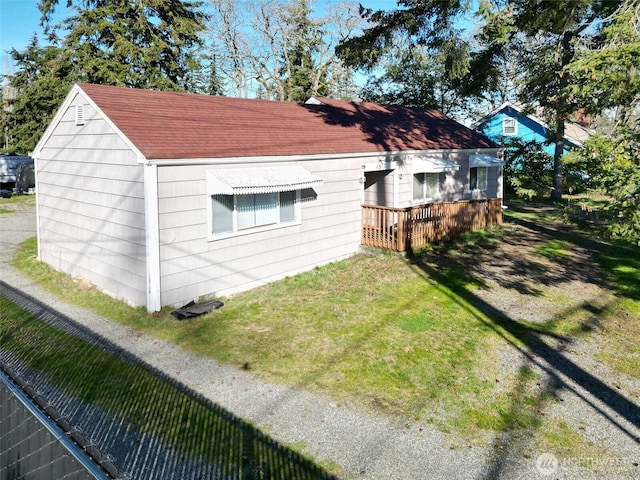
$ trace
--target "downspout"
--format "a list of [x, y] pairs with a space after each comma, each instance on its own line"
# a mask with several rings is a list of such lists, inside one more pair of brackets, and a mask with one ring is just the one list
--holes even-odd
[[398, 209], [399, 201], [399, 191], [400, 181], [403, 177], [403, 173], [399, 171], [399, 168], [394, 168], [393, 173], [393, 207]]
[[39, 184], [38, 179], [38, 173], [39, 169], [38, 166], [39, 160], [39, 156], [34, 155], [34, 179], [36, 187], [36, 232], [37, 254], [37, 259], [40, 261], [42, 258], [41, 246], [40, 225], [40, 216], [39, 214], [40, 210], [40, 199], [38, 193], [38, 188]]
[[148, 312], [155, 312], [161, 310], [160, 253], [159, 230], [158, 187], [158, 165], [147, 162], [142, 162], [144, 171], [145, 239], [146, 289], [146, 300]]
[[[504, 184], [505, 166], [504, 162], [499, 168], [499, 172], [498, 179], [500, 183], [498, 193], [498, 195], [501, 200], [501, 204], [503, 204], [504, 194]], [[504, 149], [500, 149], [497, 153], [497, 158], [501, 160], [505, 161], [504, 156]]]

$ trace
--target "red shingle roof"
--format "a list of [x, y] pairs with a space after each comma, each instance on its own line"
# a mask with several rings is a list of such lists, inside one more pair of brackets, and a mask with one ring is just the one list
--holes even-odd
[[369, 103], [347, 102], [321, 98], [322, 105], [302, 105], [294, 103], [142, 90], [85, 84], [80, 87], [148, 159], [164, 159], [304, 155], [342, 153], [368, 153], [411, 150], [483, 148], [499, 148], [486, 137], [450, 119], [436, 110], [385, 106]]

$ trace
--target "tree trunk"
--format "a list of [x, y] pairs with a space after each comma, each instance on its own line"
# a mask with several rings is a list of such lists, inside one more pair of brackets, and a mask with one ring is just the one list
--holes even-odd
[[555, 144], [553, 164], [553, 188], [551, 192], [551, 197], [554, 201], [558, 201], [562, 200], [563, 174], [563, 165], [562, 158], [564, 147], [564, 134], [565, 128], [564, 121], [560, 116], [556, 121]]

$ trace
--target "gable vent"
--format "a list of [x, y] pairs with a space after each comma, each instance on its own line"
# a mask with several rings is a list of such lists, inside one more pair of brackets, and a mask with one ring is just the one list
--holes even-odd
[[77, 126], [81, 126], [85, 124], [84, 109], [84, 105], [76, 105], [75, 108], [75, 125]]

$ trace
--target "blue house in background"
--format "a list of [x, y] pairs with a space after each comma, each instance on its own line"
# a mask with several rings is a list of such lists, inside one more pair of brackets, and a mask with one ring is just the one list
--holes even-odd
[[[540, 118], [532, 114], [526, 115], [522, 112], [525, 108], [514, 103], [506, 102], [474, 124], [473, 128], [477, 131], [482, 133], [497, 143], [503, 145], [509, 138], [517, 138], [523, 141], [536, 141], [545, 144], [548, 125]], [[565, 124], [565, 144], [564, 153], [583, 144], [594, 132], [584, 124], [568, 121]], [[546, 143], [543, 150], [553, 156], [555, 145]]]

